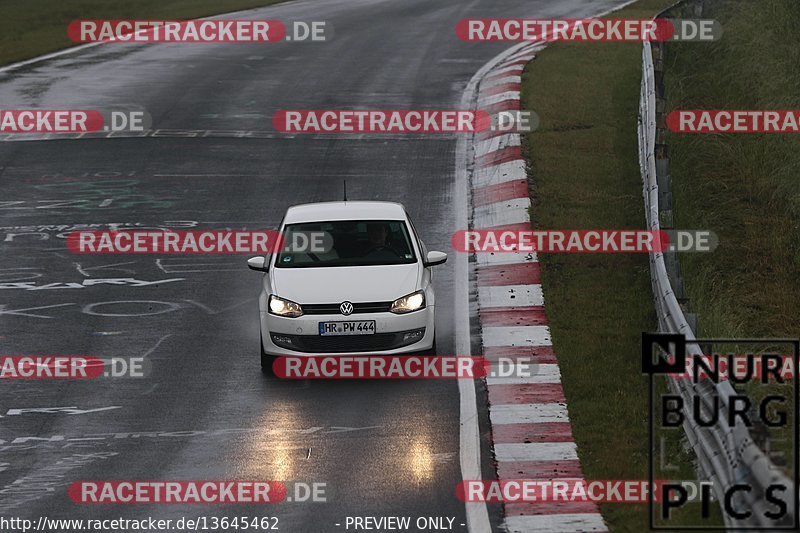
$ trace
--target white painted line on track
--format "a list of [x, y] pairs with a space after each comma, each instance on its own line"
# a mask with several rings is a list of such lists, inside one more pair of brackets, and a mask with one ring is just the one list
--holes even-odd
[[549, 442], [527, 443], [495, 443], [495, 454], [497, 462], [540, 461], [554, 461], [577, 460], [576, 444], [570, 441], [568, 442]]
[[492, 105], [509, 100], [514, 101], [518, 101], [520, 98], [520, 93], [517, 91], [507, 91], [502, 93], [501, 93], [484, 97], [479, 100], [479, 106], [483, 107]]
[[499, 74], [520, 74], [524, 69], [524, 65], [513, 65], [511, 66], [499, 68], [491, 72], [491, 76], [495, 76]]
[[521, 76], [517, 75], [511, 75], [509, 76], [495, 79], [481, 83], [481, 89], [484, 90], [500, 85], [512, 83], [521, 83]]
[[552, 346], [549, 327], [540, 325], [538, 326], [491, 326], [482, 328], [484, 347]]
[[508, 533], [551, 533], [556, 531], [585, 532], [602, 532], [607, 530], [602, 517], [599, 513], [582, 513], [568, 514], [559, 514], [532, 515], [507, 517], [505, 522]]
[[490, 418], [493, 424], [540, 423], [565, 422], [569, 421], [567, 409], [565, 404], [557, 403], [549, 403], [547, 404], [492, 404], [490, 411]]
[[481, 168], [475, 170], [473, 185], [476, 188], [522, 179], [527, 179], [526, 169], [524, 160], [520, 159], [516, 159], [511, 161], [499, 164]]
[[532, 59], [535, 55], [535, 54], [544, 49], [547, 45], [540, 43], [533, 43], [532, 47], [529, 48], [523, 51], [521, 51], [509, 57], [504, 61], [508, 62], [512, 62], [521, 59]]
[[544, 306], [544, 301], [542, 288], [540, 284], [528, 284], [524, 285], [486, 286], [478, 286], [478, 299], [481, 308], [504, 307], [517, 307], [540, 306]]
[[491, 386], [496, 385], [513, 385], [536, 384], [552, 384], [561, 382], [561, 374], [557, 364], [551, 364], [541, 364], [537, 365], [535, 374], [531, 376], [517, 377], [487, 377], [487, 385]]
[[474, 222], [476, 227], [483, 228], [514, 224], [524, 224], [529, 223], [530, 219], [529, 210], [531, 206], [530, 198], [517, 198], [488, 204], [474, 208]]
[[481, 156], [507, 147], [516, 146], [521, 146], [521, 140], [519, 134], [502, 134], [486, 140], [475, 143], [475, 151], [477, 156]]

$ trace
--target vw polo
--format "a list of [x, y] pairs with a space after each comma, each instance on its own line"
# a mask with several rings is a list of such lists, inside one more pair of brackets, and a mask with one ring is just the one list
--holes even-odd
[[280, 252], [248, 259], [248, 268], [265, 273], [259, 298], [262, 368], [270, 369], [274, 357], [322, 354], [356, 355], [361, 354], [389, 355], [416, 352], [435, 351], [435, 301], [431, 268], [446, 261], [447, 254], [437, 251], [427, 251], [402, 204], [387, 202], [346, 201], [298, 205], [288, 209], [279, 230], [286, 243], [298, 241], [293, 236], [306, 236], [300, 241], [321, 243], [318, 247], [302, 247], [284, 246]]

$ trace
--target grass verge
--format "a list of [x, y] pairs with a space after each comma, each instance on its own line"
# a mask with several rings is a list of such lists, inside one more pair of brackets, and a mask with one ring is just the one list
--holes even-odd
[[[530, 167], [534, 227], [543, 229], [644, 228], [645, 220], [638, 158], [637, 121], [641, 73], [641, 44], [616, 43], [558, 43], [547, 48], [526, 69], [523, 76], [522, 107], [537, 112], [542, 120], [538, 131], [527, 135], [524, 148]], [[574, 432], [586, 479], [647, 479], [648, 429], [647, 381], [641, 370], [641, 333], [656, 328], [646, 254], [545, 254], [540, 257], [548, 317], [562, 375]], [[601, 512], [614, 531], [640, 532], [648, 529], [647, 505], [604, 504]], [[643, 0], [609, 16], [616, 18], [650, 18], [675, 0]], [[691, 476], [690, 457], [683, 455], [678, 465], [681, 475]]]
[[[676, 225], [682, 228], [710, 229], [719, 236], [720, 246], [711, 254], [686, 254], [681, 260], [688, 295], [699, 316], [700, 335], [707, 337], [797, 337], [800, 333], [800, 317], [795, 309], [800, 290], [800, 136], [794, 134], [687, 135], [670, 134], [669, 141]], [[796, 67], [800, 59], [800, 4], [795, 0], [725, 0], [710, 3], [704, 17], [720, 20], [724, 31], [722, 39], [710, 44], [675, 43], [668, 46], [666, 66], [666, 92], [669, 109], [800, 109], [800, 74]], [[781, 455], [776, 462], [793, 467], [791, 430], [773, 431], [772, 445]], [[764, 385], [749, 385], [746, 392], [756, 397], [763, 396]]]
[[8, 64], [76, 45], [67, 38], [67, 26], [72, 20], [81, 19], [190, 19], [277, 3], [284, 0], [129, 0], [122, 2], [114, 2], [107, 0], [3, 0], [2, 13], [0, 20], [0, 65]]

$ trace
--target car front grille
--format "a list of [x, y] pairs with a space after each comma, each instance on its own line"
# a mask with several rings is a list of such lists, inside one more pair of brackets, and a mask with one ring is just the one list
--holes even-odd
[[[301, 304], [304, 314], [310, 315], [325, 314], [336, 314], [341, 315], [340, 306], [342, 302], [331, 304]], [[370, 302], [368, 303], [353, 303], [353, 314], [366, 313], [390, 312], [392, 302]]]

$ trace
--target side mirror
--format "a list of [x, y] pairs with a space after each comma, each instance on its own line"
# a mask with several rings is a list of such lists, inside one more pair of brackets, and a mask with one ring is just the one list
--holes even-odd
[[443, 252], [437, 251], [429, 251], [426, 258], [424, 262], [424, 266], [429, 267], [436, 266], [445, 263], [447, 259], [447, 254]]
[[264, 272], [268, 272], [268, 264], [266, 258], [263, 256], [255, 256], [257, 257], [252, 257], [247, 260], [247, 265], [251, 270]]

